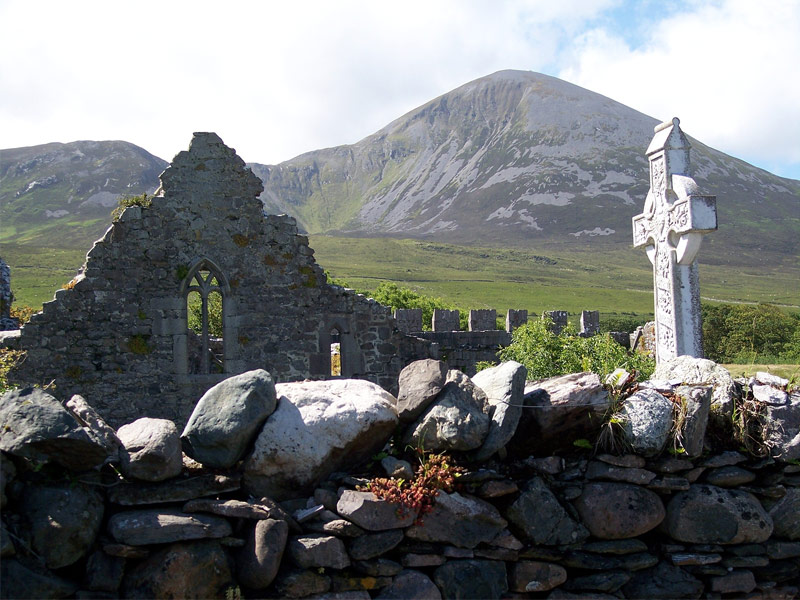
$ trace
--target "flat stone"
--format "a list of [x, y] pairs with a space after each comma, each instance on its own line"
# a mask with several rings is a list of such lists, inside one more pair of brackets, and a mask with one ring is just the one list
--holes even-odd
[[756, 586], [755, 577], [751, 571], [743, 570], [735, 570], [723, 576], [712, 577], [710, 581], [711, 587], [711, 591], [725, 594], [738, 593], [748, 593], [754, 590]]
[[497, 498], [518, 492], [519, 489], [516, 483], [510, 480], [494, 480], [483, 483], [476, 492], [476, 495], [482, 498]]
[[702, 484], [694, 484], [688, 491], [680, 492], [671, 499], [667, 506], [667, 512], [663, 527], [669, 536], [678, 541], [696, 543], [735, 544], [766, 541], [773, 532], [773, 519], [769, 516], [755, 497], [749, 493]]
[[383, 532], [363, 535], [354, 539], [349, 545], [349, 555], [354, 560], [367, 560], [378, 557], [390, 551], [403, 541], [403, 531], [399, 529], [394, 529]]
[[737, 466], [732, 465], [709, 470], [705, 476], [705, 480], [708, 484], [728, 488], [738, 487], [750, 483], [756, 479], [755, 474], [747, 470]]
[[619, 564], [621, 569], [628, 571], [636, 571], [652, 567], [657, 565], [660, 557], [646, 552], [626, 555], [619, 557]]
[[690, 470], [694, 468], [694, 465], [692, 461], [686, 458], [682, 458], [671, 456], [664, 456], [650, 461], [647, 465], [649, 469], [662, 473], [667, 473], [671, 474]]
[[480, 598], [485, 600], [498, 599], [508, 590], [508, 586], [505, 563], [497, 561], [487, 560], [468, 559], [450, 561], [436, 569], [433, 576], [433, 580], [441, 591], [444, 598]]
[[459, 548], [452, 546], [446, 546], [441, 553], [447, 558], [467, 559], [475, 557], [474, 551], [470, 549], [464, 548]]
[[764, 385], [772, 386], [778, 388], [784, 388], [789, 385], [789, 380], [773, 374], [759, 371], [754, 375], [754, 381]]
[[402, 516], [398, 516], [399, 505], [376, 497], [372, 492], [365, 492], [350, 490], [344, 490], [337, 504], [337, 513], [346, 519], [369, 531], [378, 531], [408, 527], [416, 520], [417, 515], [415, 511]]
[[677, 437], [681, 446], [689, 457], [699, 457], [704, 447], [704, 442], [712, 400], [713, 390], [712, 386], [678, 386], [675, 391], [680, 400], [680, 408], [683, 418], [680, 433]]
[[690, 483], [688, 479], [684, 477], [668, 476], [663, 476], [652, 480], [647, 486], [648, 489], [658, 492], [663, 492], [684, 491], [690, 489]]
[[572, 519], [542, 480], [538, 476], [530, 480], [522, 493], [509, 507], [506, 511], [506, 518], [517, 527], [526, 538], [535, 544], [552, 545], [569, 544], [584, 541], [589, 535], [589, 531], [581, 524]]
[[360, 573], [375, 577], [384, 576], [391, 577], [396, 575], [402, 571], [402, 565], [394, 561], [384, 558], [377, 558], [377, 559], [361, 561], [354, 561], [352, 567]]
[[102, 546], [103, 551], [108, 555], [122, 558], [141, 559], [149, 556], [150, 552], [147, 548], [143, 548], [139, 546], [134, 546], [125, 544], [107, 543]]
[[337, 518], [330, 519], [314, 520], [303, 523], [303, 531], [313, 533], [323, 533], [342, 538], [357, 538], [366, 534], [363, 529], [351, 522], [337, 517], [334, 513], [329, 513]]
[[214, 468], [231, 468], [241, 459], [266, 419], [274, 411], [277, 404], [275, 385], [270, 374], [262, 368], [230, 377], [207, 390], [197, 403], [180, 437], [186, 454], [204, 465]]
[[232, 499], [226, 500], [221, 500], [205, 498], [191, 500], [184, 504], [182, 508], [184, 513], [204, 512], [232, 518], [240, 518], [258, 520], [268, 519], [272, 517], [272, 513], [268, 507], [251, 502]]
[[119, 459], [119, 452], [122, 444], [115, 432], [89, 404], [81, 395], [73, 395], [66, 403], [66, 408], [96, 442], [105, 448], [107, 455], [106, 462], [117, 462]]
[[509, 562], [516, 562], [519, 557], [519, 551], [510, 549], [497, 547], [478, 546], [473, 552], [474, 558], [484, 558], [494, 560]]
[[666, 562], [662, 561], [657, 566], [634, 573], [630, 581], [621, 588], [626, 598], [670, 599], [681, 598], [699, 598], [705, 589], [702, 582], [679, 567]]
[[541, 592], [548, 591], [564, 583], [567, 578], [567, 570], [557, 564], [537, 561], [523, 560], [508, 565], [508, 580], [509, 590], [513, 592]]
[[166, 510], [151, 509], [120, 512], [113, 515], [109, 520], [108, 529], [113, 538], [120, 543], [135, 546], [167, 543], [205, 538], [219, 538], [231, 535], [232, 529], [228, 521], [219, 517], [204, 514], [188, 515], [177, 510]]
[[515, 550], [520, 550], [525, 547], [520, 540], [509, 531], [507, 529], [499, 532], [489, 543], [492, 547], [493, 546]]
[[752, 385], [751, 391], [755, 399], [760, 402], [773, 406], [783, 406], [789, 403], [789, 395], [786, 391], [767, 385]]
[[719, 554], [693, 553], [675, 553], [667, 555], [674, 565], [678, 566], [701, 565], [706, 565], [720, 563], [723, 557]]
[[626, 482], [635, 484], [646, 485], [656, 477], [656, 473], [644, 469], [612, 466], [603, 462], [595, 461], [591, 461], [587, 467], [586, 478], [590, 480], [597, 479], [602, 479], [619, 482]]
[[416, 554], [410, 553], [402, 556], [401, 561], [402, 566], [406, 568], [420, 568], [438, 566], [444, 564], [447, 559], [443, 556], [432, 554]]
[[598, 454], [596, 459], [605, 463], [619, 467], [638, 469], [644, 468], [646, 464], [646, 459], [641, 456], [633, 454], [628, 454], [620, 456], [617, 456], [609, 454]]
[[240, 476], [228, 476], [208, 474], [183, 478], [176, 478], [169, 481], [153, 484], [137, 483], [124, 483], [108, 488], [107, 493], [108, 500], [115, 504], [127, 506], [147, 505], [165, 503], [184, 502], [192, 499], [240, 490]]
[[140, 563], [127, 570], [124, 577], [121, 597], [128, 598], [209, 598], [216, 597], [220, 591], [235, 586], [230, 558], [217, 541], [207, 540], [188, 543], [176, 543], [159, 550]]
[[620, 560], [616, 557], [612, 556], [595, 554], [578, 550], [568, 551], [559, 563], [571, 569], [594, 570], [609, 570], [618, 568], [620, 564]]
[[421, 572], [409, 569], [403, 571], [395, 576], [391, 584], [382, 590], [376, 598], [378, 600], [406, 600], [410, 599], [441, 600], [442, 596], [437, 586], [428, 576]]
[[643, 552], [648, 550], [648, 546], [644, 542], [638, 539], [633, 538], [629, 539], [622, 539], [591, 542], [584, 543], [582, 547], [585, 551], [594, 553], [603, 554], [623, 555]]
[[800, 542], [787, 542], [776, 540], [768, 540], [765, 544], [766, 551], [769, 558], [778, 560], [781, 559], [800, 557]]
[[744, 455], [737, 451], [726, 451], [711, 457], [702, 462], [700, 466], [715, 468], [734, 465], [744, 462], [747, 458]]
[[508, 524], [493, 505], [483, 500], [455, 492], [450, 494], [440, 491], [432, 510], [429, 514], [425, 515], [424, 522], [418, 525], [413, 525], [404, 532], [408, 538], [421, 541], [445, 543], [460, 547], [473, 548], [481, 542], [491, 542]]
[[295, 537], [290, 540], [287, 546], [289, 556], [300, 568], [327, 568], [342, 569], [350, 566], [350, 561], [343, 542], [336, 537], [315, 534], [311, 535]]
[[564, 470], [564, 459], [557, 456], [547, 456], [549, 457], [537, 458], [532, 458], [526, 459], [525, 464], [530, 467], [535, 471], [539, 473], [551, 475], [556, 475], [560, 473]]
[[637, 537], [657, 527], [665, 517], [665, 508], [659, 497], [653, 492], [635, 485], [619, 483], [593, 482], [585, 485], [581, 496], [573, 503], [590, 533], [599, 539], [621, 539]]
[[728, 557], [722, 560], [721, 565], [726, 568], [730, 569], [739, 568], [750, 568], [767, 566], [770, 562], [768, 556], [736, 556], [734, 557]]
[[608, 572], [574, 577], [569, 579], [564, 585], [565, 589], [575, 591], [598, 592], [605, 592], [612, 593], [617, 591], [631, 579], [631, 574], [619, 571], [610, 571]]

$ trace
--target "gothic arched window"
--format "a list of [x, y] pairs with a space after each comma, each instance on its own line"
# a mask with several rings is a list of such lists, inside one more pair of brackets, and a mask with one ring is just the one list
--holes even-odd
[[192, 374], [209, 374], [225, 372], [225, 309], [226, 295], [229, 289], [226, 281], [219, 268], [207, 259], [202, 259], [191, 269], [183, 283], [182, 292], [186, 308], [187, 328], [187, 362], [188, 372]]

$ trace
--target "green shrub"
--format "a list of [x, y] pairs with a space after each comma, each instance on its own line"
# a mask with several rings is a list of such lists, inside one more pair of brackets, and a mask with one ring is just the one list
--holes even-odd
[[[383, 282], [374, 290], [362, 293], [371, 297], [380, 303], [395, 309], [422, 308], [422, 317], [423, 329], [427, 330], [431, 329], [432, 318], [434, 309], [456, 310], [454, 306], [446, 302], [441, 298], [424, 295], [407, 288], [399, 286], [392, 282]], [[467, 329], [468, 312], [460, 309], [460, 329]]]
[[112, 221], [117, 222], [126, 208], [132, 206], [149, 207], [152, 203], [152, 197], [145, 193], [137, 196], [133, 195], [128, 195], [120, 197], [117, 207], [111, 212]]
[[502, 360], [514, 360], [524, 365], [528, 371], [528, 379], [540, 379], [577, 372], [590, 371], [597, 373], [603, 380], [615, 369], [621, 367], [637, 373], [637, 379], [641, 381], [649, 378], [655, 367], [654, 359], [636, 352], [630, 352], [605, 334], [586, 338], [576, 335], [574, 329], [569, 327], [558, 336], [551, 331], [549, 319], [532, 320], [512, 332], [512, 342], [508, 347], [501, 349], [498, 355]]
[[730, 304], [710, 305], [702, 304], [703, 333], [704, 351], [707, 357], [715, 362], [745, 364], [755, 362], [763, 363], [772, 362], [792, 362], [800, 359], [800, 316], [788, 314], [776, 306], [762, 303], [757, 305], [734, 305]]

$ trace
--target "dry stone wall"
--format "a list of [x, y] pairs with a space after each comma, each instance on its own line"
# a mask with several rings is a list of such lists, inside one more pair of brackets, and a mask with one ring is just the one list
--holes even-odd
[[[573, 410], [585, 410], [586, 374], [527, 384], [523, 396], [524, 368], [509, 362], [471, 381], [433, 361], [419, 361], [401, 373], [399, 401], [365, 381], [304, 382], [272, 385], [268, 374], [258, 371], [230, 379], [197, 405], [197, 414], [209, 415], [209, 403], [222, 415], [249, 414], [256, 405], [268, 413], [251, 454], [214, 470], [185, 456], [179, 474], [172, 471], [173, 456], [182, 446], [173, 423], [143, 418], [130, 425], [152, 434], [144, 445], [119, 428], [117, 444], [85, 406], [80, 421], [41, 390], [14, 391], [0, 397], [0, 417], [15, 433], [0, 438], [1, 573], [3, 597], [151, 598], [155, 597], [336, 598], [729, 598], [796, 599], [800, 568], [800, 467], [780, 456], [759, 458], [732, 449], [682, 454], [597, 453], [572, 447], [571, 451], [530, 455], [502, 443], [480, 456], [471, 449], [449, 453], [463, 471], [454, 490], [440, 492], [428, 513], [381, 499], [364, 487], [374, 475], [414, 479], [412, 464], [388, 456], [372, 469], [336, 449], [360, 440], [373, 449], [391, 437], [392, 425], [419, 401], [423, 412], [404, 419], [413, 428], [434, 416], [436, 407], [463, 412], [467, 405], [484, 408], [493, 421], [481, 449], [512, 421], [517, 434], [530, 439], [537, 431], [530, 420], [497, 414], [501, 404], [531, 406], [545, 394], [552, 399], [574, 396]], [[309, 430], [308, 448], [332, 434], [344, 437], [330, 444], [333, 454], [319, 453], [324, 475], [314, 474], [305, 483], [268, 494], [252, 486], [253, 459], [296, 473], [285, 461], [294, 455], [308, 465], [313, 461], [298, 455], [289, 426], [269, 427], [288, 417]], [[199, 458], [198, 443], [212, 442], [225, 423], [211, 425], [193, 415], [182, 436], [193, 440], [183, 451]], [[386, 418], [342, 419], [342, 411], [357, 406]], [[122, 476], [103, 461], [148, 463]], [[800, 395], [785, 391], [784, 404], [800, 410]], [[270, 452], [259, 451], [261, 443], [287, 437]], [[561, 442], [584, 432], [574, 428], [561, 430]], [[760, 383], [779, 393], [785, 382]], [[30, 421], [31, 411], [52, 417]], [[440, 443], [455, 432], [440, 430]]]
[[[89, 252], [83, 271], [22, 329], [19, 347], [27, 352], [26, 359], [10, 376], [17, 383], [55, 384], [56, 394], [65, 399], [80, 391], [108, 422], [116, 426], [143, 415], [185, 421], [201, 393], [229, 375], [265, 367], [278, 382], [330, 377], [332, 333], [340, 338], [343, 376], [367, 379], [393, 389], [400, 369], [412, 358], [430, 356], [430, 344], [398, 331], [387, 307], [328, 283], [305, 237], [298, 234], [295, 220], [286, 216], [264, 215], [259, 197], [262, 182], [246, 168], [244, 162], [213, 133], [196, 133], [188, 151], [180, 152], [161, 176], [161, 185], [149, 207], [129, 207]], [[207, 295], [222, 294], [223, 340], [205, 340], [187, 328], [187, 297], [194, 287]]]

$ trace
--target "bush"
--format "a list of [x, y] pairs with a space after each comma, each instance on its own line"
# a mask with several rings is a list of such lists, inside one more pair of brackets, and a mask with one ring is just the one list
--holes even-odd
[[[432, 318], [434, 309], [456, 310], [454, 306], [447, 303], [441, 298], [423, 295], [408, 288], [402, 287], [392, 282], [382, 282], [375, 290], [368, 292], [362, 292], [384, 305], [395, 309], [416, 308], [421, 308], [423, 312], [422, 317], [423, 329], [427, 330], [431, 329]], [[465, 329], [468, 318], [468, 312], [460, 310], [461, 329]]]
[[558, 336], [551, 331], [549, 319], [532, 320], [512, 333], [512, 342], [508, 347], [501, 349], [498, 355], [502, 360], [514, 360], [524, 365], [528, 371], [528, 379], [540, 379], [577, 372], [590, 371], [597, 373], [603, 380], [615, 369], [621, 367], [636, 373], [638, 380], [643, 381], [650, 377], [655, 367], [654, 360], [646, 355], [629, 351], [605, 334], [586, 338], [575, 335], [575, 330], [569, 327]]
[[117, 222], [126, 208], [132, 206], [149, 207], [152, 203], [152, 197], [145, 193], [138, 196], [132, 195], [128, 195], [120, 197], [117, 207], [111, 212], [112, 222]]
[[719, 363], [783, 362], [792, 362], [800, 359], [800, 318], [796, 315], [789, 315], [776, 306], [762, 303], [757, 305], [702, 305], [704, 350], [707, 357]]

